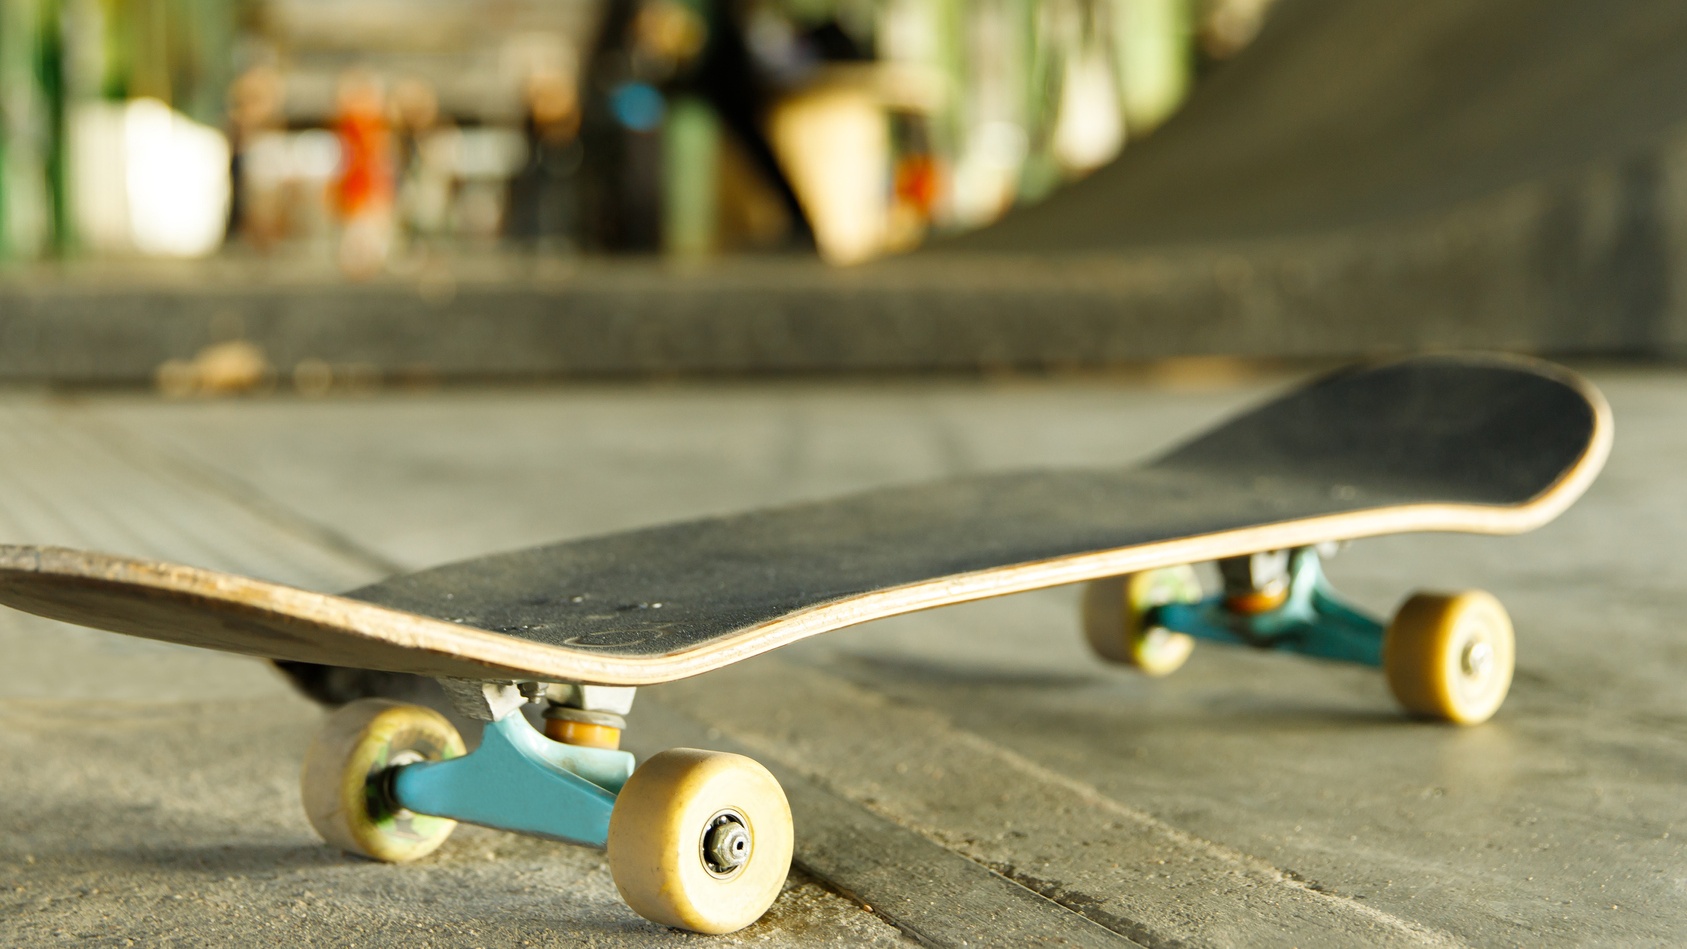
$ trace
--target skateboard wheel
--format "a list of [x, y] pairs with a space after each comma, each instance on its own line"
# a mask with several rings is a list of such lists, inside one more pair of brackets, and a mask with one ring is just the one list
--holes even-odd
[[465, 754], [464, 742], [454, 726], [442, 715], [431, 709], [379, 699], [361, 699], [334, 711], [306, 754], [301, 781], [302, 798], [309, 821], [326, 842], [345, 851], [383, 862], [405, 862], [418, 859], [437, 849], [456, 827], [455, 820], [416, 814], [392, 805], [383, 787], [385, 774], [395, 765], [452, 758]]
[[1090, 647], [1100, 658], [1134, 667], [1150, 676], [1163, 676], [1174, 672], [1186, 662], [1194, 647], [1193, 637], [1144, 624], [1144, 616], [1154, 607], [1175, 602], [1196, 602], [1203, 596], [1199, 579], [1192, 567], [1184, 565], [1092, 581], [1087, 585], [1083, 600], [1083, 625]]
[[1466, 725], [1487, 721], [1503, 703], [1511, 683], [1515, 656], [1514, 631], [1508, 615], [1498, 600], [1486, 592], [1475, 590], [1450, 595], [1419, 593], [1409, 598], [1398, 610], [1385, 635], [1383, 646], [1384, 670], [1392, 692], [1407, 711], [1418, 716]]
[[758, 920], [778, 896], [788, 872], [793, 848], [792, 816], [785, 796], [774, 776], [752, 759], [732, 754], [691, 749], [672, 749], [653, 756], [637, 769], [620, 792], [611, 815], [608, 837], [608, 857], [614, 882], [627, 904], [643, 917], [662, 924], [708, 934], [732, 933]]

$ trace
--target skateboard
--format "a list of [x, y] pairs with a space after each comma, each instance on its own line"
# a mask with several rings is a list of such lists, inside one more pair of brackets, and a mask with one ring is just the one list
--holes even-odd
[[[50, 547], [0, 546], [0, 603], [44, 616], [121, 633], [275, 659], [437, 677], [459, 712], [486, 724], [472, 754], [448, 719], [435, 710], [366, 697], [335, 710], [305, 757], [301, 789], [309, 820], [329, 844], [382, 861], [424, 857], [461, 821], [605, 848], [615, 884], [632, 909], [658, 923], [701, 932], [729, 933], [758, 919], [780, 891], [794, 847], [789, 807], [774, 777], [750, 758], [693, 749], [669, 749], [639, 764], [618, 746], [636, 687], [706, 673], [807, 637], [896, 614], [1058, 585], [1082, 584], [1082, 631], [1098, 656], [1159, 676], [1176, 670], [1198, 640], [1235, 643], [1378, 667], [1408, 714], [1466, 725], [1491, 717], [1508, 692], [1515, 657], [1512, 625], [1497, 599], [1480, 591], [1413, 594], [1387, 622], [1343, 600], [1321, 568], [1334, 543], [1409, 530], [1516, 534], [1547, 523], [1570, 505], [1597, 476], [1611, 445], [1610, 411], [1594, 387], [1565, 369], [1531, 359], [1462, 355], [1413, 358], [1328, 374], [1231, 419], [1151, 461], [1133, 467], [977, 475], [595, 537], [480, 558], [404, 575], [336, 597], [199, 568]], [[1218, 588], [1206, 594], [1193, 565], [1217, 563]]]

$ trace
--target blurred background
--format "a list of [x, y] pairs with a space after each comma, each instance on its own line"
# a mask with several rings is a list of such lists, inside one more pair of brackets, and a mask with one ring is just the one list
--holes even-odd
[[0, 87], [5, 91], [0, 194], [0, 258], [257, 256], [335, 260], [348, 277], [367, 277], [439, 254], [705, 254], [804, 251], [843, 264], [918, 245], [927, 237], [979, 227], [1112, 159], [1132, 138], [1147, 135], [1177, 109], [1204, 62], [1231, 56], [1258, 31], [1268, 0], [339, 0], [5, 0], [0, 5]]
[[[0, 380], [159, 386], [174, 392], [354, 378], [365, 382], [618, 374], [1101, 368], [1176, 357], [1337, 358], [1438, 346], [1675, 356], [1687, 345], [1680, 267], [1687, 196], [1680, 128], [1687, 109], [1687, 14], [1660, 0], [1625, 0], [1595, 12], [1564, 0], [1350, 6], [1328, 0], [95, 0], [0, 0]], [[222, 377], [195, 361], [225, 345]]]

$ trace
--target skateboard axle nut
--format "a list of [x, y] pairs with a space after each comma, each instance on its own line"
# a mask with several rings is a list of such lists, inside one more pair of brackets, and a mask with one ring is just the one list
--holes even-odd
[[704, 834], [702, 842], [702, 853], [704, 864], [710, 872], [718, 876], [729, 875], [747, 863], [751, 852], [751, 837], [741, 815], [729, 810], [724, 811], [712, 818]]
[[1494, 660], [1494, 649], [1486, 640], [1476, 640], [1467, 645], [1461, 656], [1461, 667], [1466, 675], [1478, 678], [1485, 676], [1492, 665]]

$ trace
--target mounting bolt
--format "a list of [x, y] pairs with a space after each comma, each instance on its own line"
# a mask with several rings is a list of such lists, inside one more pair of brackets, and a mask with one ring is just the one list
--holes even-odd
[[702, 840], [702, 855], [706, 868], [713, 874], [719, 876], [730, 875], [748, 862], [752, 843], [750, 833], [741, 816], [734, 811], [725, 811], [712, 818]]

